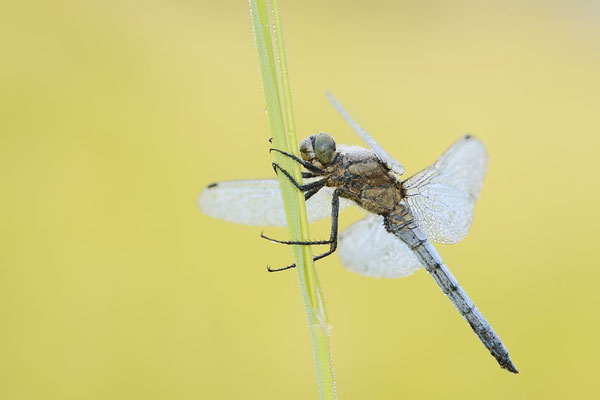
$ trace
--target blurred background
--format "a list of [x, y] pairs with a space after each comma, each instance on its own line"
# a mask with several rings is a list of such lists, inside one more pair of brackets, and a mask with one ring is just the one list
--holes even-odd
[[[259, 239], [261, 228], [235, 225], [201, 215], [195, 204], [197, 194], [211, 181], [272, 176], [266, 120], [248, 8], [246, 1], [126, 0], [90, 1], [6, 1], [0, 13], [0, 181], [3, 187], [0, 202], [0, 399], [305, 399], [318, 397], [310, 336], [295, 272], [268, 274], [264, 266], [290, 263], [291, 250]], [[600, 188], [597, 182], [600, 104], [600, 7], [597, 1], [427, 1], [283, 1], [282, 7], [298, 137], [327, 130], [341, 143], [361, 144], [328, 103], [323, 90], [330, 89], [366, 129], [405, 166], [408, 176], [429, 164], [459, 136], [470, 131], [489, 146], [490, 167], [470, 235], [457, 246], [437, 246], [447, 264], [504, 341], [521, 373], [516, 376], [501, 370], [424, 270], [402, 280], [369, 279], [345, 271], [335, 255], [317, 264], [333, 324], [332, 345], [339, 398], [348, 399], [439, 398], [534, 399], [592, 398], [598, 391], [600, 317], [599, 264], [595, 254], [598, 236]], [[326, 237], [329, 221], [321, 221], [310, 228], [314, 238]], [[340, 216], [344, 228], [363, 214], [350, 209]], [[286, 230], [266, 227], [264, 233], [285, 238]]]

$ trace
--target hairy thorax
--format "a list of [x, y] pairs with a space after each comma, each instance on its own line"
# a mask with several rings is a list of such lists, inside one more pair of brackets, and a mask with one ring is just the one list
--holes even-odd
[[370, 212], [385, 216], [396, 209], [402, 197], [401, 192], [401, 183], [392, 176], [372, 151], [359, 147], [339, 146], [338, 152], [334, 161], [327, 169], [329, 176], [327, 186], [339, 188], [341, 197], [348, 198]]

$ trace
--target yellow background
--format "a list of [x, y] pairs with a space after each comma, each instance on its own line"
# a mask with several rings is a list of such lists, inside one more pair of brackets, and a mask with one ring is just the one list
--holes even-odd
[[[205, 185], [218, 180], [272, 176], [267, 127], [247, 2], [170, 1], [83, 1], [12, 1], [0, 10], [0, 243], [0, 399], [305, 399], [318, 397], [309, 332], [295, 272], [268, 274], [264, 266], [290, 263], [291, 250], [258, 239], [261, 228], [240, 226], [208, 218], [197, 210], [194, 199]], [[339, 142], [360, 143], [327, 102], [322, 91], [330, 88], [350, 111], [412, 174], [433, 161], [447, 146], [466, 131], [478, 135], [488, 146], [491, 163], [470, 236], [457, 246], [437, 246], [449, 267], [502, 338], [521, 373], [517, 377], [500, 369], [424, 270], [403, 280], [375, 280], [345, 272], [336, 255], [317, 264], [333, 324], [332, 345], [339, 398], [348, 399], [482, 399], [586, 399], [598, 396], [600, 321], [598, 234], [600, 114], [600, 7], [596, 1], [522, 2], [311, 1], [282, 3], [296, 119], [300, 138], [318, 131], [329, 131]], [[342, 213], [342, 228], [362, 215], [356, 210]], [[311, 228], [314, 238], [327, 236], [328, 221]], [[265, 228], [268, 234], [285, 238], [285, 229]]]

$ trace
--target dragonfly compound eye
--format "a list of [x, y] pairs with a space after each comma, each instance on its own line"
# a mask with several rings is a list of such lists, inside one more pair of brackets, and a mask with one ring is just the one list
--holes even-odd
[[325, 133], [319, 133], [314, 140], [314, 152], [318, 160], [324, 165], [329, 164], [333, 159], [335, 154], [336, 146], [334, 139], [329, 135]]

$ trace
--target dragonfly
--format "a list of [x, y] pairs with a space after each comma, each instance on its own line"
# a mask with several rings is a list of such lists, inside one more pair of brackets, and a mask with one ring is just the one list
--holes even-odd
[[[403, 166], [390, 155], [357, 123], [331, 94], [327, 93], [332, 104], [351, 127], [369, 147], [338, 145], [330, 134], [321, 133], [307, 137], [299, 146], [300, 157], [274, 149], [304, 166], [303, 183], [298, 182], [277, 163], [272, 163], [276, 173], [282, 173], [300, 190], [304, 191], [309, 222], [331, 217], [331, 231], [329, 240], [313, 241], [281, 241], [261, 234], [262, 238], [288, 245], [329, 245], [328, 251], [314, 257], [315, 261], [338, 251], [342, 264], [351, 271], [365, 276], [391, 278], [406, 277], [423, 267], [453, 304], [501, 367], [513, 373], [519, 373], [502, 341], [444, 263], [432, 243], [453, 244], [459, 242], [467, 235], [473, 220], [474, 206], [480, 194], [488, 164], [488, 156], [484, 144], [473, 135], [465, 135], [452, 144], [433, 164], [405, 180], [401, 178], [404, 172]], [[247, 225], [270, 226], [287, 226], [278, 179], [257, 180], [238, 180], [213, 183], [203, 190], [198, 197], [199, 209], [210, 216]], [[338, 235], [338, 212], [352, 205], [357, 205], [368, 212], [367, 216], [355, 223]], [[268, 267], [271, 272], [294, 268], [295, 264], [275, 269]]]

